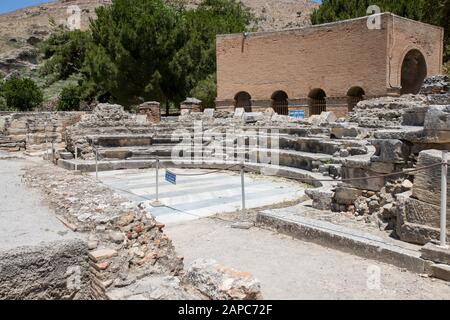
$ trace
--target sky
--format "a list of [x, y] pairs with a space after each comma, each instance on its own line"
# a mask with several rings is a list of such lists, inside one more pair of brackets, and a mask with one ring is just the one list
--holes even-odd
[[[53, 0], [0, 0], [0, 13], [3, 13], [13, 11], [17, 9], [18, 9], [30, 6], [35, 5], [46, 2], [50, 2]], [[315, 2], [319, 3], [322, 1], [320, 0], [312, 0]]]
[[35, 5], [42, 3], [49, 2], [53, 2], [50, 0], [0, 0], [0, 13], [3, 13], [13, 11], [22, 8]]

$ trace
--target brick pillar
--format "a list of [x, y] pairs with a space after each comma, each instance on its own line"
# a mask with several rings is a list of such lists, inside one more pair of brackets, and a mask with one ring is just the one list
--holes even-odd
[[202, 101], [194, 98], [187, 98], [186, 100], [181, 103], [180, 108], [181, 115], [186, 114], [188, 114], [194, 112], [202, 112], [202, 108], [201, 105]]
[[147, 120], [151, 123], [158, 123], [161, 121], [160, 110], [160, 103], [155, 101], [148, 101], [150, 102], [145, 102], [139, 106], [139, 112], [140, 114], [144, 114], [147, 116]]
[[90, 281], [91, 297], [97, 300], [103, 300], [107, 299], [107, 293], [106, 295], [107, 288], [113, 284], [113, 280], [109, 278], [110, 276], [108, 268], [110, 266], [112, 258], [117, 256], [118, 252], [113, 249], [100, 249], [89, 252], [89, 271]]

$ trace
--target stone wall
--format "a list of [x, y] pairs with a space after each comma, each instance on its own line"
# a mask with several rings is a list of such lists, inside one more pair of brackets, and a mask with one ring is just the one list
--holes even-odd
[[[48, 163], [28, 167], [24, 178], [27, 183], [42, 190], [48, 203], [53, 207], [58, 218], [74, 231], [89, 233], [88, 241], [82, 252], [74, 255], [58, 251], [54, 261], [76, 257], [83, 261], [83, 282], [89, 285], [78, 298], [107, 299], [178, 299], [182, 300], [199, 299], [255, 299], [261, 297], [260, 283], [249, 274], [226, 268], [210, 261], [197, 263], [185, 271], [182, 257], [178, 256], [171, 241], [163, 231], [164, 225], [157, 222], [142, 205], [130, 202], [110, 189], [99, 184], [93, 177], [77, 175]], [[34, 291], [39, 297], [46, 293], [38, 286]], [[11, 272], [5, 288], [13, 287]], [[53, 276], [49, 269], [41, 269], [47, 271], [48, 275], [35, 275], [46, 277]], [[0, 266], [7, 261], [2, 259]]]
[[67, 149], [74, 154], [76, 144], [81, 159], [93, 159], [94, 155], [92, 145], [98, 145], [98, 139], [107, 136], [122, 136], [125, 140], [127, 135], [152, 135], [152, 124], [146, 114], [132, 114], [124, 111], [123, 107], [119, 105], [105, 104], [99, 104], [92, 113], [83, 115], [79, 121], [67, 129]]
[[389, 20], [389, 29], [391, 33], [389, 37], [388, 50], [390, 52], [389, 61], [390, 70], [388, 80], [388, 85], [394, 87], [401, 87], [401, 69], [403, 60], [408, 52], [413, 49], [417, 49], [425, 56], [428, 72], [428, 76], [441, 74], [442, 70], [442, 66], [444, 47], [444, 42], [443, 38], [444, 32], [442, 28], [408, 19], [399, 16], [393, 15], [393, 18]]
[[0, 131], [3, 127], [3, 134], [8, 138], [10, 143], [22, 143], [26, 149], [41, 149], [45, 148], [45, 142], [51, 143], [52, 141], [56, 144], [64, 144], [66, 138], [65, 131], [67, 127], [72, 125], [80, 120], [84, 112], [26, 112], [22, 113], [12, 113], [0, 116], [0, 123], [4, 123], [0, 127]]
[[86, 243], [81, 240], [65, 241], [60, 241], [41, 246], [22, 247], [0, 253], [0, 299], [22, 300], [49, 299], [89, 299], [89, 285], [87, 257], [88, 248]]
[[[414, 173], [414, 181], [411, 196], [404, 199], [399, 203], [398, 208], [399, 222], [397, 228], [397, 232], [402, 240], [420, 244], [424, 244], [434, 239], [439, 239], [440, 217], [441, 177], [441, 168], [439, 165], [442, 161], [442, 151], [438, 150], [425, 150], [419, 153], [417, 167], [426, 167], [432, 165], [438, 165], [438, 166]], [[447, 231], [450, 235], [450, 216], [447, 216]], [[450, 197], [450, 189], [448, 189], [447, 196], [448, 200]], [[449, 202], [447, 208], [447, 213], [450, 208]], [[450, 173], [447, 178], [449, 182]], [[450, 188], [449, 184], [446, 188]]]

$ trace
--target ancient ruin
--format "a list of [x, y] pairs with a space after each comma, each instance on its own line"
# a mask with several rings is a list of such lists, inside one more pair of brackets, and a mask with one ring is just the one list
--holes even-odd
[[223, 35], [217, 36], [217, 75], [218, 87], [217, 108], [221, 109], [232, 110], [236, 107], [244, 107], [248, 111], [260, 111], [271, 106], [278, 113], [287, 115], [289, 110], [304, 110], [304, 117], [319, 114], [323, 111], [331, 111], [339, 117], [346, 116], [360, 100], [389, 95], [417, 94], [426, 76], [434, 75], [442, 73], [443, 29], [407, 19], [386, 12], [368, 20], [366, 17], [303, 28], [278, 31]]
[[[0, 214], [0, 299], [135, 300], [254, 300], [284, 298], [292, 292], [318, 290], [304, 279], [328, 273], [329, 264], [337, 270], [327, 298], [340, 298], [349, 277], [359, 277], [357, 282], [366, 284], [366, 270], [375, 267], [398, 280], [393, 284], [383, 282], [391, 290], [355, 287], [348, 298], [410, 298], [448, 298], [450, 275], [450, 227], [447, 152], [450, 148], [450, 78], [442, 74], [442, 29], [386, 13], [375, 17], [381, 25], [367, 29], [367, 17], [293, 30], [217, 36], [217, 108], [203, 108], [201, 100], [188, 96], [180, 105], [180, 116], [162, 116], [160, 101], [146, 101], [132, 109], [118, 104], [97, 103], [91, 111], [0, 112], [0, 163], [2, 167], [2, 205]], [[317, 273], [299, 271], [300, 259]], [[429, 288], [425, 291], [409, 289], [410, 282]], [[319, 287], [331, 280], [314, 279]], [[295, 250], [304, 245], [306, 249], [299, 256]], [[346, 275], [361, 269], [365, 275]]]

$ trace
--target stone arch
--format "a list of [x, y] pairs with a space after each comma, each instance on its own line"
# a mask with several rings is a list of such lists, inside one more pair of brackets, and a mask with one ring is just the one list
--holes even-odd
[[252, 106], [251, 97], [249, 93], [244, 91], [241, 91], [236, 94], [234, 98], [235, 102], [235, 108], [244, 108], [245, 112], [251, 112], [252, 110]]
[[309, 94], [308, 93], [309, 116], [314, 115], [319, 115], [323, 112], [326, 111], [326, 94], [324, 90], [319, 88], [314, 88], [316, 89], [311, 90]]
[[358, 86], [353, 86], [355, 87], [352, 87], [348, 90], [347, 95], [348, 112], [351, 112], [357, 104], [359, 102], [363, 100], [364, 100], [365, 93], [364, 89]]
[[281, 90], [274, 92], [271, 97], [271, 106], [276, 113], [282, 115], [288, 115], [288, 97], [287, 93]]
[[427, 75], [427, 67], [425, 58], [423, 54], [417, 49], [412, 49], [408, 51], [403, 59], [401, 69], [401, 94], [417, 94], [420, 90]]

